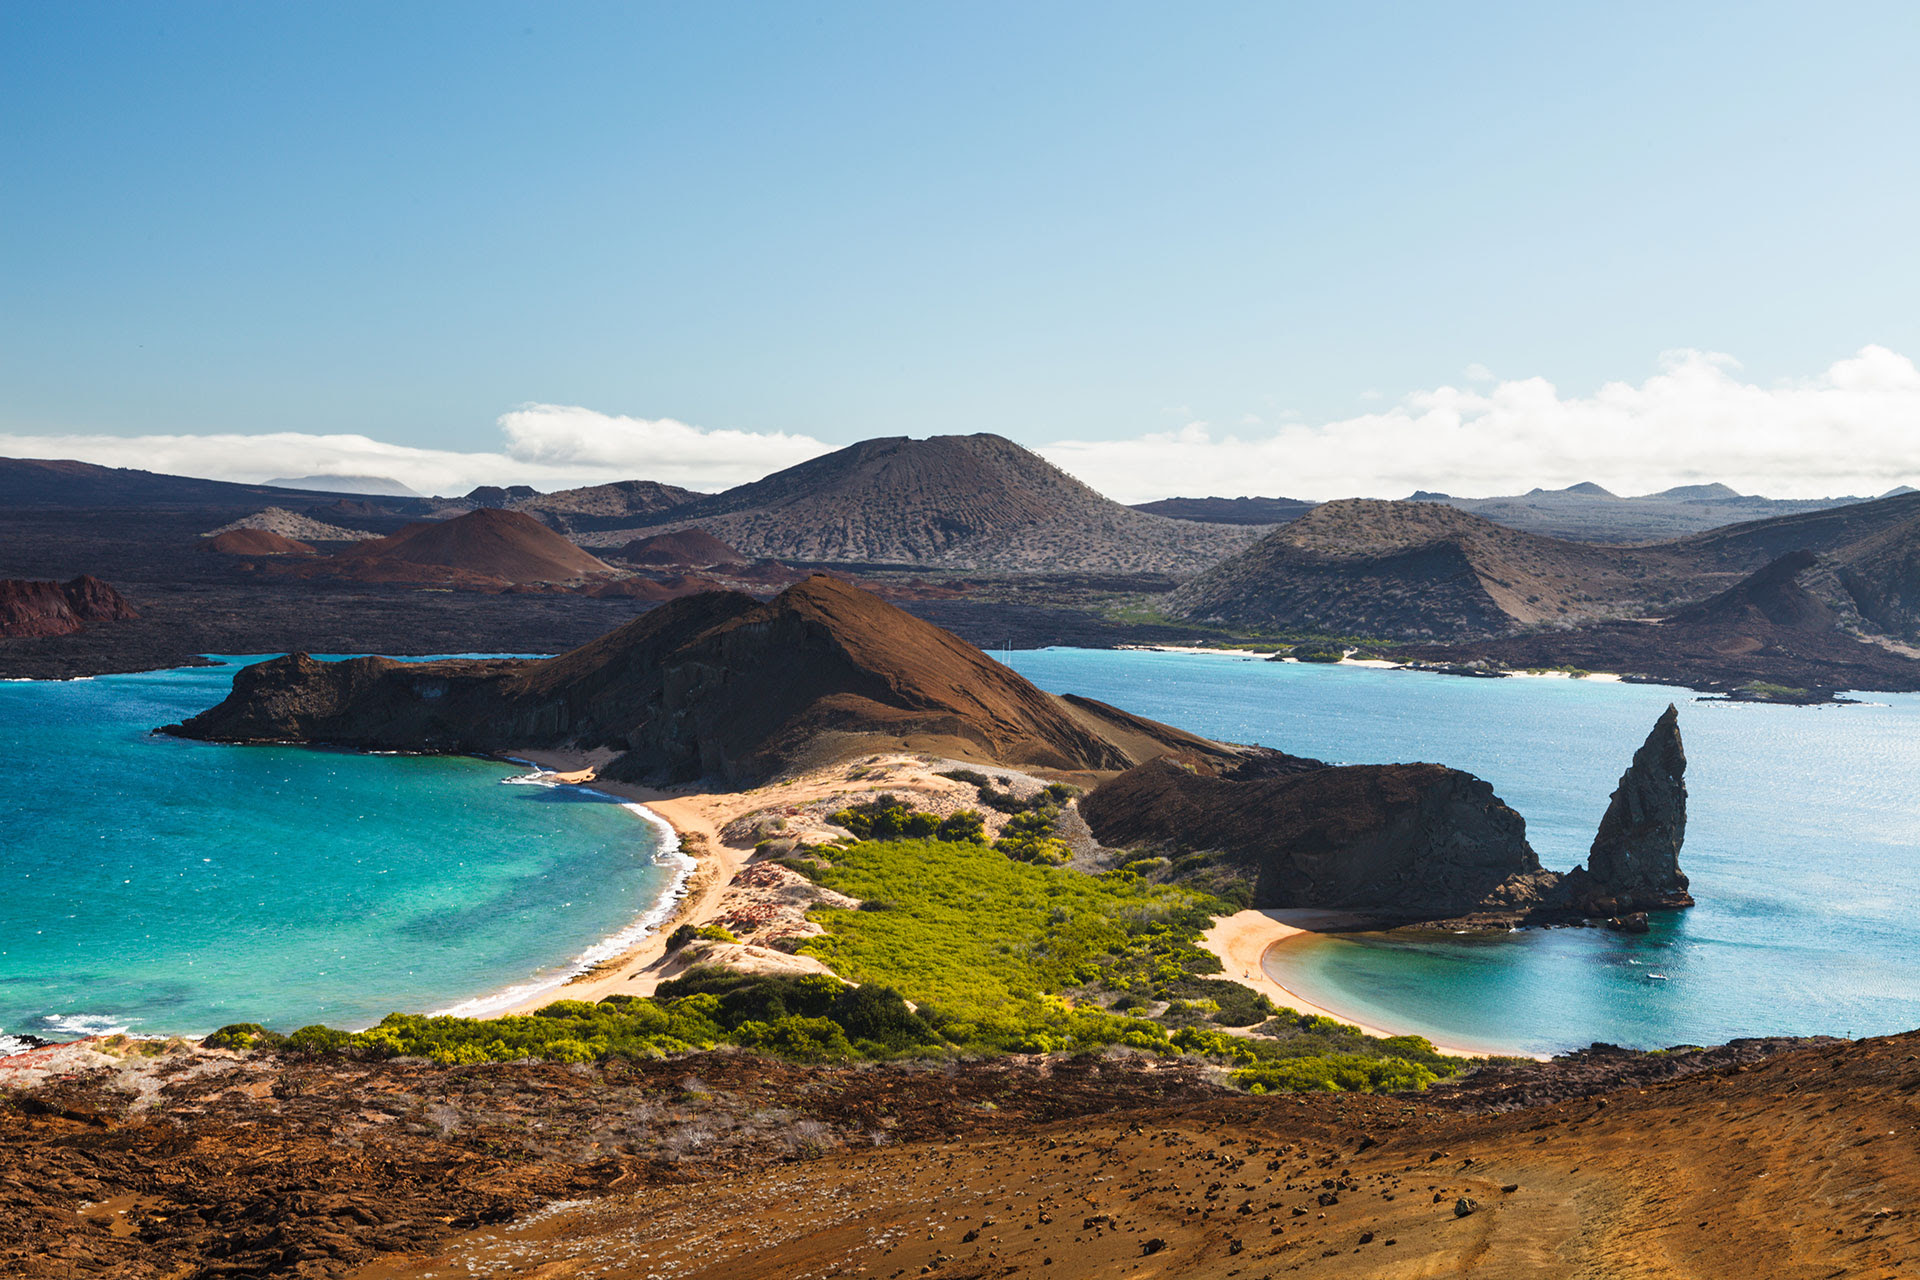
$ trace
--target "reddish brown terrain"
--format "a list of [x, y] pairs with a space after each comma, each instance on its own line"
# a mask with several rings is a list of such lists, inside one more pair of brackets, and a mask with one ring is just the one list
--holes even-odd
[[743, 564], [749, 557], [697, 526], [632, 541], [615, 553], [618, 557], [631, 563], [647, 565], [704, 567], [722, 564]]
[[383, 581], [470, 577], [499, 580], [506, 584], [545, 581], [567, 582], [615, 572], [613, 567], [577, 547], [530, 516], [519, 512], [482, 508], [451, 520], [411, 524], [387, 537], [358, 544], [328, 560], [327, 570], [344, 576]]
[[309, 544], [265, 529], [255, 528], [229, 529], [209, 537], [201, 543], [199, 550], [203, 552], [243, 556], [317, 555], [317, 550]]
[[0, 1095], [0, 1273], [23, 1279], [290, 1276], [399, 1280], [454, 1275], [780, 1280], [804, 1276], [1153, 1278], [1663, 1277], [1667, 1280], [1910, 1280], [1920, 1265], [1920, 1033], [1859, 1042], [1750, 1042], [1706, 1052], [1585, 1054], [1551, 1064], [1490, 1068], [1419, 1095], [1235, 1095], [1199, 1066], [1123, 1056], [852, 1068], [801, 1067], [741, 1052], [581, 1068], [513, 1063], [459, 1068], [270, 1055], [242, 1059], [184, 1054]]
[[140, 616], [116, 589], [89, 575], [82, 575], [66, 583], [17, 579], [0, 580], [0, 638], [43, 638], [67, 636], [82, 631], [89, 622], [109, 622], [135, 619]]
[[823, 756], [865, 749], [915, 749], [987, 761], [1071, 771], [1117, 770], [1170, 751], [1206, 758], [1235, 754], [1202, 739], [1089, 702], [1050, 696], [965, 642], [842, 580], [817, 574], [766, 603], [737, 592], [710, 592], [673, 601], [566, 655], [539, 661], [452, 661], [410, 665], [373, 657], [326, 664], [297, 654], [244, 669], [227, 700], [174, 730], [186, 736], [228, 741], [298, 740], [371, 748], [458, 752], [532, 748], [611, 749], [621, 754], [602, 772], [628, 781], [750, 780]]

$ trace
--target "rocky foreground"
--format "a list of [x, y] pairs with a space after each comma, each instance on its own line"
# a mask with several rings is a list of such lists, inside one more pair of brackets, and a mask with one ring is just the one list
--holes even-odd
[[1650, 1055], [1598, 1050], [1548, 1064], [1488, 1068], [1420, 1095], [1231, 1094], [1201, 1066], [1125, 1056], [826, 1069], [731, 1052], [640, 1064], [438, 1066], [180, 1051], [0, 1094], [0, 1273], [21, 1277], [351, 1276], [375, 1280], [434, 1275], [731, 1277], [866, 1276], [1417, 1276], [1910, 1277], [1920, 1265], [1920, 1032], [1858, 1043], [1770, 1041]]

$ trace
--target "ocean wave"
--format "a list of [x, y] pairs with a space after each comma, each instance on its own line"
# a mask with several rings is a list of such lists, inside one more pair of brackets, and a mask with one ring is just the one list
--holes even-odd
[[24, 1052], [33, 1046], [28, 1042], [8, 1035], [0, 1029], [0, 1058]]
[[42, 1015], [39, 1023], [50, 1032], [77, 1037], [109, 1035], [127, 1033], [131, 1027], [120, 1015], [103, 1014], [77, 1014], [73, 1015]]
[[554, 773], [535, 767], [531, 773], [501, 780], [504, 784], [555, 786], [568, 785], [578, 792], [594, 795], [619, 805], [655, 829], [658, 840], [650, 862], [674, 871], [668, 883], [651, 908], [622, 929], [595, 942], [550, 974], [434, 1011], [431, 1016], [479, 1017], [501, 1012], [546, 991], [555, 990], [596, 965], [625, 953], [658, 929], [687, 895], [690, 873], [698, 863], [681, 849], [679, 837], [671, 824], [642, 804], [577, 784], [562, 784]]

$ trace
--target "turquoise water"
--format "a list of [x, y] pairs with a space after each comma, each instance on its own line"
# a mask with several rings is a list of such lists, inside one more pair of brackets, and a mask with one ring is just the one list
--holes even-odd
[[55, 1037], [124, 1028], [150, 1034], [203, 1032], [242, 1019], [288, 1029], [315, 1022], [359, 1028], [395, 1010], [430, 1012], [571, 972], [582, 956], [632, 926], [678, 884], [681, 859], [640, 815], [611, 799], [570, 788], [511, 784], [529, 769], [476, 759], [364, 755], [286, 747], [233, 747], [178, 740], [149, 732], [218, 702], [230, 685], [239, 658], [223, 666], [66, 682], [0, 682], [0, 740], [8, 744], [11, 781], [0, 803], [0, 1031]]
[[1662, 708], [1677, 701], [1689, 759], [1690, 817], [1682, 859], [1699, 906], [1659, 916], [1652, 934], [1636, 937], [1582, 929], [1530, 930], [1503, 936], [1419, 941], [1356, 935], [1279, 948], [1268, 959], [1273, 977], [1306, 998], [1368, 1022], [1466, 1047], [1547, 1053], [1600, 1040], [1644, 1048], [1766, 1034], [1874, 1035], [1920, 1027], [1920, 695], [1872, 695], [1868, 706], [1789, 707], [1702, 702], [1686, 689], [1558, 679], [1467, 679], [1388, 670], [1273, 663], [1217, 656], [1054, 649], [1010, 654], [1011, 665], [1046, 689], [1082, 693], [1209, 736], [1268, 745], [1341, 763], [1435, 760], [1477, 773], [1527, 819], [1529, 837], [1546, 865], [1563, 871], [1583, 861], [1613, 786]]

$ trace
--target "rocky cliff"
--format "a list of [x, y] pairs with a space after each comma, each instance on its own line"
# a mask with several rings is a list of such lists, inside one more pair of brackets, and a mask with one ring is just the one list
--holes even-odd
[[1179, 854], [1214, 853], [1225, 879], [1251, 885], [1253, 907], [1350, 910], [1407, 922], [1443, 920], [1553, 921], [1692, 905], [1677, 859], [1685, 828], [1685, 761], [1672, 706], [1634, 757], [1603, 822], [1587, 866], [1564, 875], [1544, 868], [1526, 838], [1524, 820], [1476, 776], [1437, 764], [1338, 766], [1283, 756], [1254, 759], [1213, 774], [1165, 760], [1146, 763], [1107, 782], [1080, 801], [1081, 812], [1102, 844]]
[[1453, 917], [1491, 910], [1526, 911], [1540, 905], [1559, 879], [1544, 869], [1526, 839], [1524, 819], [1496, 796], [1490, 784], [1470, 774], [1436, 764], [1317, 767], [1279, 776], [1247, 779], [1205, 776], [1163, 760], [1140, 766], [1099, 787], [1081, 801], [1081, 811], [1101, 843], [1124, 847], [1217, 850], [1251, 882], [1255, 907], [1322, 908], [1377, 912], [1410, 919]]
[[1684, 839], [1687, 815], [1686, 758], [1679, 729], [1677, 708], [1670, 704], [1637, 752], [1613, 794], [1590, 851], [1587, 868], [1570, 874], [1566, 883], [1576, 906], [1595, 914], [1614, 914], [1693, 905], [1688, 878], [1679, 868], [1678, 857]]
[[136, 619], [139, 615], [112, 586], [88, 574], [64, 582], [15, 579], [0, 580], [0, 638], [56, 637], [78, 633], [87, 623]]
[[737, 592], [708, 592], [675, 600], [572, 652], [548, 660], [404, 663], [373, 657], [327, 663], [296, 654], [244, 669], [225, 702], [168, 731], [209, 740], [319, 742], [373, 749], [474, 752], [551, 747], [610, 748], [621, 754], [605, 771], [611, 776], [645, 782], [749, 781], [825, 755], [904, 746], [988, 762], [1069, 771], [1119, 771], [1161, 753], [1226, 762], [1236, 750], [1087, 703], [1067, 705], [958, 639], [842, 581], [817, 575], [763, 604]]

